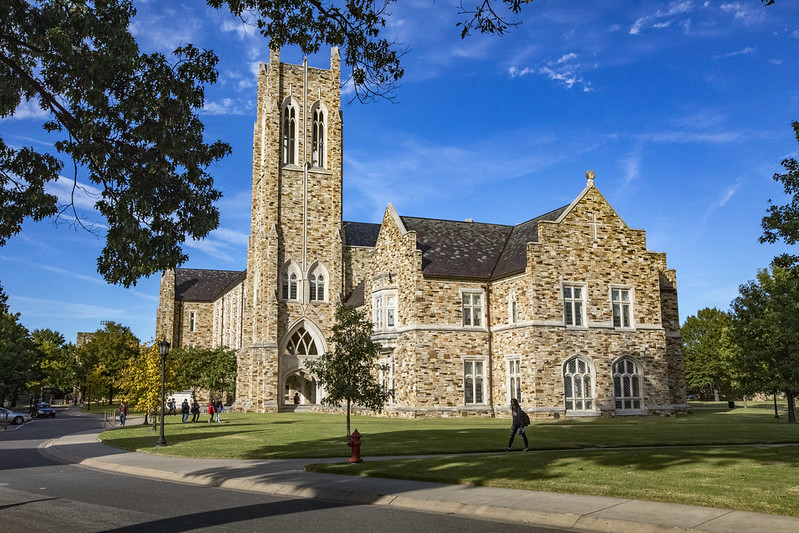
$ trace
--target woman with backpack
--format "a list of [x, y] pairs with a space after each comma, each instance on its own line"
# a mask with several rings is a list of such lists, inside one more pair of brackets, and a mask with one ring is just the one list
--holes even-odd
[[525, 431], [525, 426], [529, 425], [529, 417], [521, 408], [517, 399], [513, 398], [511, 401], [511, 411], [513, 416], [510, 437], [508, 445], [503, 449], [507, 452], [510, 451], [516, 434], [520, 433], [524, 440], [524, 452], [528, 452], [528, 440]]

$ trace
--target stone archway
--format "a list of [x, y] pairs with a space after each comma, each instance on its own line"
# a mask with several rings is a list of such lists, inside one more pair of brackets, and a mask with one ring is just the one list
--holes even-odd
[[305, 360], [315, 359], [325, 352], [326, 344], [323, 336], [316, 325], [304, 319], [297, 322], [288, 332], [280, 346], [280, 385], [282, 393], [281, 401], [283, 407], [290, 408], [294, 406], [294, 395], [298, 393], [300, 398], [299, 405], [313, 405], [318, 403], [322, 396], [322, 391], [313, 375], [305, 368]]

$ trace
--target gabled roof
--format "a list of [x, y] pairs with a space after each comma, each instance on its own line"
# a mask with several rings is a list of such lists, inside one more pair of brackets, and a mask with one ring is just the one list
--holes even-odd
[[371, 223], [351, 222], [343, 221], [344, 239], [344, 246], [356, 246], [375, 247], [377, 242], [378, 235], [382, 224]]
[[524, 271], [527, 265], [526, 244], [532, 242], [538, 242], [538, 223], [542, 221], [556, 221], [569, 206], [565, 206], [526, 222], [520, 224], [514, 227], [510, 237], [505, 245], [503, 252], [497, 263], [492, 275], [492, 279], [498, 278], [520, 272]]
[[417, 247], [422, 253], [422, 272], [425, 276], [442, 277], [457, 277], [473, 279], [489, 279], [508, 239], [512, 232], [513, 226], [468, 222], [464, 222], [408, 217], [400, 217], [408, 231], [415, 231], [417, 235]]
[[177, 268], [175, 272], [175, 300], [190, 301], [212, 302], [234, 285], [246, 278], [246, 270], [241, 271]]

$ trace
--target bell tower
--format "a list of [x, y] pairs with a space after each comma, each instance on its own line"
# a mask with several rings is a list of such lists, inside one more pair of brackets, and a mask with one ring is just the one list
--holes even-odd
[[260, 64], [258, 76], [257, 118], [254, 126], [253, 145], [251, 232], [249, 239], [243, 313], [243, 349], [239, 352], [237, 387], [237, 408], [261, 412], [277, 410], [287, 402], [288, 380], [295, 384], [302, 371], [303, 357], [315, 354], [297, 353], [297, 346], [309, 345], [293, 342], [291, 336], [298, 331], [309, 332], [310, 350], [322, 354], [332, 327], [336, 306], [342, 295], [342, 119], [340, 105], [340, 60], [338, 48], [332, 48], [329, 70], [309, 67], [306, 58], [301, 66], [281, 63], [279, 50], [271, 50], [269, 64]]

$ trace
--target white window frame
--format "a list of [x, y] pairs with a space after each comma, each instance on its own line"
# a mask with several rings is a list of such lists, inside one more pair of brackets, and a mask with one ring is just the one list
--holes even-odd
[[[561, 283], [561, 296], [563, 303], [563, 315], [564, 325], [569, 328], [583, 329], [587, 327], [587, 318], [586, 314], [587, 298], [587, 287], [586, 283], [566, 282]], [[580, 297], [574, 296], [576, 289], [580, 291]]]
[[319, 101], [313, 105], [311, 112], [312, 124], [311, 160], [313, 168], [327, 168], [327, 139], [328, 127], [327, 123], [329, 114], [323, 102]]
[[612, 363], [612, 373], [614, 393], [614, 405], [616, 410], [625, 411], [639, 411], [645, 409], [644, 402], [644, 375], [643, 366], [638, 360], [631, 356], [623, 356]]
[[463, 377], [464, 405], [469, 406], [486, 405], [487, 367], [488, 362], [486, 357], [463, 357]]
[[[483, 290], [467, 289], [461, 289], [460, 294], [461, 298], [462, 326], [468, 328], [474, 328], [485, 329], [485, 299]], [[479, 298], [479, 304], [475, 306], [475, 297]]]
[[[284, 301], [301, 301], [302, 293], [302, 276], [299, 268], [294, 262], [288, 262], [282, 270], [280, 281], [280, 298]], [[292, 287], [294, 290], [294, 294], [292, 294]]]
[[374, 332], [391, 331], [397, 329], [397, 321], [398, 315], [397, 311], [398, 293], [397, 289], [382, 289], [373, 293], [372, 297], [373, 321]]
[[298, 138], [299, 129], [298, 125], [299, 119], [299, 105], [293, 97], [288, 97], [283, 103], [281, 111], [281, 161], [283, 165], [297, 165], [298, 157]]
[[[635, 328], [634, 313], [634, 288], [627, 286], [621, 286], [611, 285], [610, 289], [611, 309], [611, 323], [615, 329], [630, 330]], [[627, 300], [625, 303], [623, 297], [626, 292]], [[619, 319], [619, 323], [617, 326], [617, 315]], [[625, 318], [625, 309], [626, 311], [626, 321]]]
[[523, 400], [521, 389], [522, 374], [521, 369], [521, 355], [514, 355], [506, 357], [507, 373], [508, 399], [507, 400], [509, 405], [511, 399], [516, 398], [521, 404]]
[[[317, 262], [310, 268], [308, 278], [309, 288], [309, 301], [322, 302], [326, 302], [328, 299], [330, 278], [327, 270], [322, 263]], [[319, 294], [321, 290], [321, 298]]]
[[[597, 410], [596, 403], [596, 374], [594, 366], [588, 358], [581, 356], [573, 356], [564, 362], [562, 368], [562, 376], [564, 391], [564, 407], [567, 413], [593, 412]], [[570, 365], [574, 361], [574, 368]], [[586, 378], [591, 381], [586, 383]]]
[[189, 313], [189, 332], [196, 332], [197, 312], [196, 310], [190, 310]]

